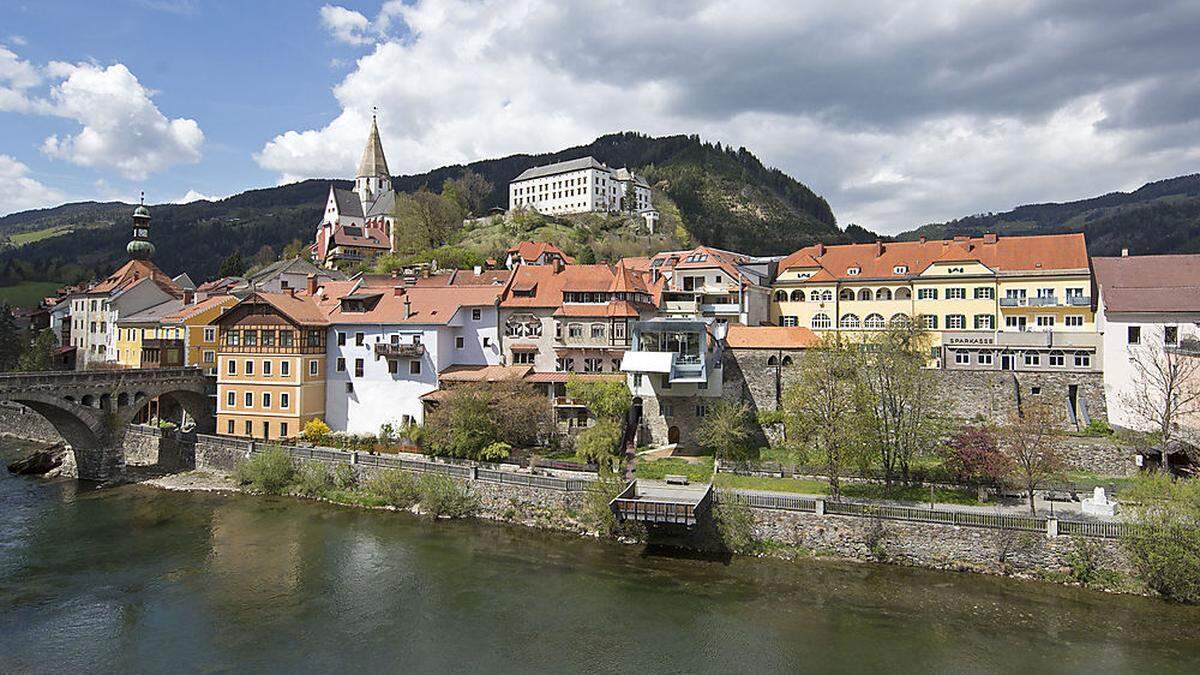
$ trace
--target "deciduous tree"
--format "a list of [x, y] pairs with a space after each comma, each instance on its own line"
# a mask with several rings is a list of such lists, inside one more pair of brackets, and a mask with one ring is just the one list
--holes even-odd
[[1039, 402], [1029, 402], [1024, 405], [1022, 411], [1011, 413], [1000, 430], [1000, 447], [1015, 467], [1015, 474], [1027, 495], [1031, 512], [1036, 512], [1034, 497], [1037, 489], [1061, 470], [1062, 462], [1056, 446], [1056, 429], [1052, 412], [1046, 404]]
[[1162, 468], [1165, 473], [1170, 470], [1168, 449], [1178, 426], [1186, 416], [1200, 414], [1200, 357], [1167, 342], [1164, 328], [1145, 329], [1140, 345], [1129, 345], [1128, 357], [1133, 370], [1133, 384], [1121, 394], [1121, 400], [1143, 425], [1152, 429], [1158, 435], [1162, 450]]
[[750, 437], [749, 421], [750, 415], [750, 406], [744, 401], [732, 402], [721, 400], [710, 406], [698, 430], [696, 436], [701, 446], [713, 450], [719, 459], [737, 461], [746, 459], [749, 453], [747, 442]]
[[840, 472], [852, 455], [855, 441], [854, 422], [859, 352], [835, 338], [825, 338], [820, 346], [802, 360], [799, 381], [786, 391], [783, 403], [786, 424], [791, 426], [790, 434], [808, 443], [824, 463], [830, 479], [831, 496], [840, 500]]

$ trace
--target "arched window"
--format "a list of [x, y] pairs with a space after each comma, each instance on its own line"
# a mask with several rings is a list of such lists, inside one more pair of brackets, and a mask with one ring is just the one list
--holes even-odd
[[853, 290], [847, 288], [843, 288], [839, 294], [839, 299], [843, 301], [851, 301], [855, 299], [855, 295]]
[[894, 296], [894, 300], [911, 300], [912, 295], [910, 289], [906, 287], [901, 287], [896, 290]]
[[820, 297], [821, 301], [830, 301], [834, 298], [831, 290], [825, 289], [827, 290], [822, 291]]
[[780, 302], [786, 301], [788, 299], [788, 295], [786, 291], [782, 290], [777, 290], [774, 295], [775, 301]]
[[876, 292], [875, 299], [878, 301], [888, 301], [892, 300], [892, 291], [887, 288], [881, 288]]
[[817, 313], [811, 318], [810, 325], [812, 329], [828, 329], [832, 327], [832, 322], [829, 316], [824, 313]]
[[793, 290], [790, 297], [791, 301], [798, 302], [805, 302], [805, 293], [801, 290]]
[[774, 366], [778, 364], [776, 357], [772, 355], [768, 358], [767, 365], [772, 366]]
[[890, 324], [894, 327], [906, 327], [911, 325], [912, 321], [910, 316], [902, 313], [896, 313], [890, 319]]
[[872, 294], [871, 290], [867, 289], [858, 290], [857, 299], [861, 301], [870, 301], [872, 298]]
[[868, 315], [864, 321], [865, 327], [869, 329], [881, 329], [885, 327], [885, 321], [881, 314], [873, 313]]
[[846, 314], [841, 317], [840, 323], [840, 327], [844, 329], [856, 329], [860, 327], [860, 320], [858, 316], [854, 314]]
[[792, 365], [793, 361], [791, 357], [792, 356], [784, 356], [782, 360], [782, 365], [784, 366], [788, 366]]

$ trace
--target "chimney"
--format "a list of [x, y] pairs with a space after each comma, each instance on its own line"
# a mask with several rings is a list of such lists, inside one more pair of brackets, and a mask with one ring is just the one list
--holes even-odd
[[311, 273], [307, 275], [306, 281], [307, 283], [306, 287], [307, 293], [311, 296], [315, 296], [317, 291], [317, 278], [315, 274]]
[[556, 256], [552, 258], [552, 266], [556, 274], [562, 271], [563, 267], [563, 260], [559, 257]]
[[404, 318], [406, 319], [410, 318], [412, 313], [411, 306], [411, 298], [406, 295], [404, 299]]
[[289, 296], [293, 298], [295, 297], [295, 289], [291, 287], [288, 287], [287, 290]]
[[1127, 248], [1122, 248], [1121, 251], [1121, 257], [1128, 257], [1129, 255], [1129, 249]]
[[825, 253], [825, 247], [823, 243], [816, 243], [816, 253], [815, 257], [822, 257]]
[[397, 286], [393, 287], [393, 297], [401, 297], [405, 295], [405, 289], [401, 286]]
[[924, 245], [927, 241], [927, 237], [923, 235], [919, 237], [919, 243]]
[[482, 267], [478, 265], [477, 265], [473, 267], [473, 271], [475, 276], [479, 276], [482, 272]]
[[194, 304], [195, 300], [195, 292], [191, 289], [183, 289], [183, 303], [185, 306]]
[[996, 244], [998, 240], [998, 235], [994, 232], [988, 232], [983, 235], [983, 243], [988, 244]]
[[883, 252], [883, 245], [882, 241], [877, 239], [875, 243], [875, 250], [874, 254], [876, 258], [881, 257]]
[[953, 240], [958, 243], [965, 242], [969, 240], [969, 236], [965, 235], [955, 235]]

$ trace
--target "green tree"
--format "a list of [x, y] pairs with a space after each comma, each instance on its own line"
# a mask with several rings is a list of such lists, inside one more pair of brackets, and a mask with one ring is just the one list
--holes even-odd
[[858, 350], [847, 345], [836, 338], [826, 337], [820, 346], [802, 359], [798, 382], [786, 391], [783, 402], [786, 424], [790, 426], [789, 435], [808, 443], [823, 461], [830, 480], [830, 494], [835, 499], [840, 499], [840, 472], [854, 454], [856, 437], [854, 428], [855, 396], [857, 386]]
[[435, 455], [465, 458], [477, 458], [482, 450], [499, 438], [499, 431], [491, 411], [488, 393], [475, 387], [462, 386], [451, 389], [448, 398], [427, 415], [425, 427], [428, 449]]
[[1060, 471], [1063, 464], [1056, 445], [1054, 417], [1050, 408], [1044, 403], [1030, 401], [1024, 405], [1022, 411], [1011, 413], [999, 431], [999, 445], [1014, 467], [1014, 474], [1027, 495], [1030, 511], [1036, 512], [1034, 497], [1037, 489]]
[[571, 373], [568, 377], [566, 386], [568, 396], [582, 403], [596, 419], [621, 420], [632, 406], [632, 397], [624, 381], [610, 380], [588, 380]]
[[47, 329], [38, 333], [37, 337], [27, 345], [21, 355], [17, 366], [19, 371], [32, 372], [54, 370], [57, 363], [56, 356], [58, 341], [52, 330]]
[[718, 458], [726, 460], [737, 461], [746, 459], [750, 453], [746, 443], [750, 437], [749, 419], [750, 415], [750, 406], [744, 401], [733, 402], [721, 400], [710, 406], [697, 432], [696, 437], [701, 446], [713, 450]]
[[6, 303], [0, 303], [0, 371], [9, 371], [16, 367], [21, 354], [21, 344], [16, 325], [12, 313], [12, 307]]
[[303, 256], [307, 257], [309, 250], [309, 245], [295, 237], [283, 250], [282, 258], [286, 260], [294, 259]]
[[576, 455], [579, 460], [586, 463], [594, 463], [606, 470], [611, 469], [620, 452], [621, 428], [618, 422], [611, 419], [600, 419], [596, 423], [579, 433], [575, 439], [576, 447]]
[[1129, 518], [1134, 526], [1122, 543], [1138, 575], [1151, 589], [1167, 598], [1180, 602], [1200, 603], [1200, 479], [1173, 479], [1165, 474], [1140, 477], [1131, 489], [1122, 491], [1122, 501], [1126, 506]]
[[268, 244], [264, 244], [257, 252], [254, 259], [254, 264], [257, 266], [266, 266], [276, 261], [276, 254], [274, 248]]
[[236, 250], [225, 258], [220, 267], [218, 274], [221, 277], [236, 276], [240, 276], [246, 271], [246, 266], [242, 259], [240, 252]]
[[495, 187], [490, 182], [480, 175], [472, 170], [468, 169], [459, 178], [451, 180], [447, 179], [443, 184], [442, 194], [451, 197], [463, 213], [470, 216], [478, 216], [483, 215], [486, 202]]

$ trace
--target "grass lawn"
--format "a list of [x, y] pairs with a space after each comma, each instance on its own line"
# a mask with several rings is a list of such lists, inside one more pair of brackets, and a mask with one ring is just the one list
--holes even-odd
[[[827, 481], [727, 474], [718, 474], [715, 484], [719, 487], [822, 495], [830, 493]], [[853, 498], [894, 500], [895, 501], [928, 502], [930, 493], [928, 487], [896, 487], [889, 490], [883, 485], [875, 483], [842, 482], [842, 496]], [[934, 488], [934, 499], [935, 503], [944, 503], [978, 505], [977, 495], [973, 491], [942, 488]]]
[[678, 458], [666, 458], [650, 461], [638, 460], [636, 468], [636, 476], [640, 478], [661, 480], [667, 475], [686, 475], [691, 482], [707, 482], [711, 479], [713, 471], [713, 457], [701, 457], [699, 463], [690, 463], [686, 460]]
[[810, 494], [827, 494], [829, 489], [827, 482], [803, 479], [785, 479], [757, 476], [747, 476], [723, 473], [717, 475], [715, 483], [717, 487], [756, 490]]
[[57, 226], [40, 230], [17, 233], [10, 236], [9, 240], [16, 248], [45, 239], [69, 232], [71, 228], [68, 226]]
[[59, 282], [45, 281], [25, 281], [11, 286], [0, 286], [0, 302], [5, 302], [18, 307], [32, 308], [37, 306], [44, 297], [53, 295], [55, 291], [63, 285]]

